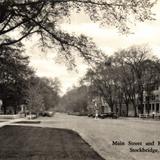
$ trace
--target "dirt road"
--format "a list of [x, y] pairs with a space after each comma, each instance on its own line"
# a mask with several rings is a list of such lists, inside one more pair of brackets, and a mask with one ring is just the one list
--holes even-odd
[[[157, 144], [160, 139], [160, 121], [153, 121], [133, 119], [98, 119], [96, 120], [92, 118], [86, 117], [71, 116], [57, 113], [54, 117], [50, 118], [39, 118], [43, 122], [40, 124], [34, 124], [40, 126], [45, 127], [64, 128], [71, 129], [79, 133], [81, 137], [85, 139], [89, 144], [93, 146], [93, 148], [107, 160], [152, 160], [159, 160], [160, 152], [160, 145], [158, 146]], [[148, 146], [145, 144], [149, 142]]]

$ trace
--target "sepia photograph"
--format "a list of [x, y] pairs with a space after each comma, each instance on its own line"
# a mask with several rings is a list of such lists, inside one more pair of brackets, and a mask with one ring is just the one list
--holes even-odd
[[0, 0], [0, 160], [160, 160], [160, 36], [160, 0]]

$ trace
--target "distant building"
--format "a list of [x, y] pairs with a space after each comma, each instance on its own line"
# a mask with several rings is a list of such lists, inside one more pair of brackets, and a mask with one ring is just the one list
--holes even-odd
[[[144, 91], [143, 104], [143, 114], [153, 115], [152, 114], [154, 113], [156, 115], [160, 115], [160, 86], [154, 86], [153, 90], [152, 90], [150, 95], [146, 95], [148, 94]], [[100, 96], [95, 96], [91, 101], [88, 106], [88, 111], [94, 113], [97, 108], [99, 112], [100, 113], [106, 113], [111, 112], [111, 107], [105, 102], [104, 98]], [[116, 108], [114, 108], [114, 112], [119, 114], [119, 116], [121, 111], [121, 116], [126, 116], [126, 111], [127, 113], [126, 106], [124, 103], [122, 103], [121, 108], [121, 110], [119, 104], [116, 105]], [[128, 112], [128, 116], [134, 116], [134, 112], [135, 112], [132, 104], [129, 104]], [[141, 113], [139, 108], [137, 106], [137, 114], [139, 115]], [[96, 106], [95, 104], [96, 102]]]
[[149, 114], [147, 113], [152, 114], [154, 112], [155, 114], [159, 114], [160, 112], [160, 86], [158, 87], [157, 87], [153, 90], [151, 95], [149, 96], [151, 97], [146, 96], [146, 94], [144, 91], [144, 101], [143, 105], [144, 105], [143, 109], [143, 113], [145, 114]]
[[90, 114], [95, 114], [95, 113], [97, 109], [99, 114], [104, 113], [112, 112], [111, 111], [111, 109], [109, 105], [105, 102], [104, 98], [100, 96], [98, 96], [94, 97], [88, 104], [88, 107], [87, 107], [89, 115]]

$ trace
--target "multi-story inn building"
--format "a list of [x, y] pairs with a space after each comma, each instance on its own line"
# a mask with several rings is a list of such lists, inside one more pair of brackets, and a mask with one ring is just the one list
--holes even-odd
[[[144, 115], [148, 115], [152, 116], [153, 114], [158, 115], [160, 115], [160, 86], [154, 86], [154, 88], [149, 97], [149, 99], [147, 93], [144, 91], [143, 113]], [[111, 110], [110, 106], [106, 103], [102, 97], [98, 96], [92, 100], [92, 101], [89, 106], [89, 110], [92, 112], [93, 112], [98, 109], [100, 114], [101, 113], [111, 112]], [[130, 103], [128, 113], [129, 116], [134, 116], [134, 109], [132, 105]], [[122, 104], [121, 109], [121, 115], [126, 115], [126, 108], [125, 104]], [[120, 111], [118, 104], [116, 110], [114, 107], [114, 112], [115, 112], [119, 113]], [[137, 107], [137, 113], [139, 116], [140, 112]]]
[[146, 94], [144, 91], [144, 105], [143, 109], [144, 108], [143, 112], [144, 114], [148, 114], [148, 110], [149, 112], [149, 114], [156, 113], [154, 114], [159, 114], [160, 112], [160, 86], [157, 86], [152, 92], [152, 94], [151, 94], [149, 102], [147, 100]]

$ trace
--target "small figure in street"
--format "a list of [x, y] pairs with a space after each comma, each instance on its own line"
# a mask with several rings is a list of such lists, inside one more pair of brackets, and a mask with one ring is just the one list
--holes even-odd
[[98, 109], [96, 109], [95, 114], [95, 119], [98, 119]]
[[95, 111], [95, 119], [98, 119], [98, 110], [96, 101], [94, 99], [94, 105], [95, 109], [94, 107]]
[[0, 98], [0, 114], [2, 112], [2, 108], [3, 102]]
[[153, 120], [155, 117], [155, 112], [153, 110], [152, 115]]

